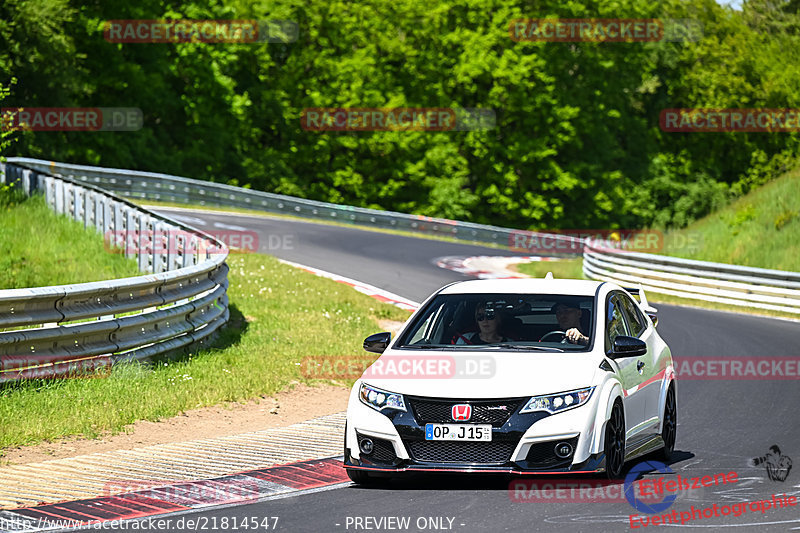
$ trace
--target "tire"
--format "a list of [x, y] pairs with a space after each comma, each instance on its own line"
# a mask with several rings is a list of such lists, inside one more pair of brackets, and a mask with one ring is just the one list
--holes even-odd
[[625, 454], [625, 426], [623, 409], [619, 399], [613, 405], [611, 414], [606, 426], [604, 444], [604, 448], [606, 467], [606, 476], [612, 480], [620, 478], [623, 470]]
[[664, 414], [661, 437], [665, 445], [660, 454], [664, 460], [669, 461], [672, 457], [676, 440], [677, 418], [677, 412], [675, 392], [675, 386], [670, 384], [665, 401]]
[[345, 462], [349, 459], [349, 451], [347, 447], [347, 421], [345, 424], [343, 440], [343, 446], [344, 450], [343, 454]]

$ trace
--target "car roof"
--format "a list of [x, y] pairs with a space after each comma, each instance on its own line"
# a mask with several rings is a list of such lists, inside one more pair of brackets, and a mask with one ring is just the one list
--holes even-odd
[[454, 283], [441, 290], [440, 294], [465, 294], [490, 293], [548, 294], [587, 296], [594, 296], [599, 286], [604, 282], [598, 281], [567, 279], [554, 279], [512, 278], [507, 279], [473, 280]]

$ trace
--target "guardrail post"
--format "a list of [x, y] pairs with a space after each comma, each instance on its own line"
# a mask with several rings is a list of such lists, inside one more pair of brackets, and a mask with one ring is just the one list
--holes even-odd
[[114, 222], [113, 213], [111, 205], [113, 201], [107, 198], [102, 198], [101, 203], [102, 203], [103, 219], [103, 224], [100, 230], [104, 235], [108, 232], [113, 229]]
[[105, 206], [104, 197], [99, 194], [95, 194], [94, 201], [95, 224], [95, 228], [97, 232], [102, 234], [104, 231], [106, 214], [105, 210]]
[[179, 230], [175, 230], [176, 253], [173, 257], [173, 264], [171, 268], [175, 269], [180, 268], [186, 265], [187, 243], [187, 239], [186, 232]]
[[59, 214], [64, 215], [64, 206], [65, 200], [64, 189], [65, 185], [63, 181], [58, 179], [54, 180], [55, 194], [55, 211]]
[[30, 195], [30, 177], [31, 171], [27, 170], [23, 170], [22, 173], [21, 187], [25, 195]]
[[125, 256], [128, 258], [138, 258], [139, 250], [139, 234], [138, 221], [134, 213], [130, 208], [126, 206], [123, 212], [124, 217], [123, 220], [125, 239]]
[[84, 227], [87, 228], [94, 226], [95, 214], [95, 209], [94, 192], [90, 190], [84, 190], [83, 197], [84, 219]]
[[84, 209], [82, 204], [83, 200], [83, 188], [78, 186], [73, 186], [72, 191], [73, 206], [74, 210], [73, 214], [73, 218], [78, 221], [83, 221]]
[[74, 194], [73, 185], [70, 183], [63, 184], [64, 206], [63, 214], [64, 214], [75, 219]]
[[145, 218], [143, 215], [138, 215], [134, 218], [138, 221], [137, 227], [138, 233], [138, 244], [137, 249], [139, 270], [143, 272], [152, 272], [149, 260], [149, 239], [152, 237], [147, 235], [147, 230]]
[[153, 265], [152, 263], [154, 273], [165, 272], [166, 253], [168, 250], [169, 243], [167, 241], [168, 237], [162, 229], [161, 224], [157, 223], [153, 225], [151, 221], [149, 227], [153, 228], [152, 232], [153, 238]]
[[47, 176], [42, 176], [40, 182], [43, 185], [45, 201], [48, 206], [55, 212], [54, 183], [54, 178]]
[[198, 239], [193, 235], [192, 235], [187, 238], [184, 251], [184, 258], [183, 266], [186, 267], [193, 265], [197, 263], [197, 243]]

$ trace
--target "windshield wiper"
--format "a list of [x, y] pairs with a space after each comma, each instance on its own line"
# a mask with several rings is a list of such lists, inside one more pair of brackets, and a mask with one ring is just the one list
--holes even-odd
[[518, 350], [550, 352], [556, 352], [563, 353], [565, 350], [553, 347], [544, 347], [529, 345], [521, 345], [502, 343], [500, 344], [489, 344], [473, 345], [461, 344], [457, 345], [425, 344], [407, 344], [399, 346], [400, 349], [439, 350], [465, 350], [476, 351], [494, 348], [504, 348]]
[[451, 349], [455, 348], [455, 345], [446, 345], [424, 344], [405, 344], [398, 347], [400, 348], [419, 349], [423, 350], [426, 349]]
[[560, 352], [562, 353], [566, 351], [560, 348], [550, 347], [546, 347], [527, 345], [520, 345], [503, 343], [501, 344], [493, 345], [502, 348], [514, 349], [519, 350], [529, 350], [549, 352]]

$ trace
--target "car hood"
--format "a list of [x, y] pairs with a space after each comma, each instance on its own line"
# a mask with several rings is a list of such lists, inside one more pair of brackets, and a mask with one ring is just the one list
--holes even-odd
[[600, 357], [591, 353], [501, 352], [439, 352], [423, 351], [417, 352], [395, 351], [381, 356], [364, 373], [361, 379], [369, 384], [387, 391], [411, 395], [460, 399], [529, 396], [562, 392], [594, 385], [595, 373], [599, 371]]

